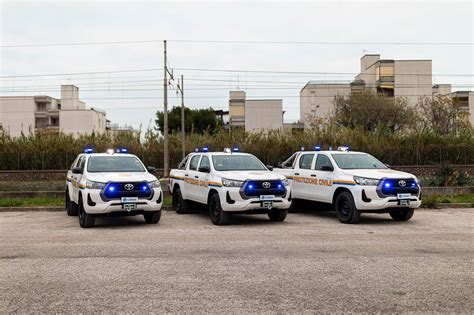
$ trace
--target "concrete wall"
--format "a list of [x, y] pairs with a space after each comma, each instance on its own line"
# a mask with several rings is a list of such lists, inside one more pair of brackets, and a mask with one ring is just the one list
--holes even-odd
[[59, 124], [60, 131], [66, 134], [71, 134], [77, 136], [84, 134], [89, 134], [93, 132], [97, 134], [104, 134], [106, 131], [106, 120], [105, 113], [93, 110], [61, 110], [59, 113]]
[[61, 109], [67, 110], [76, 109], [80, 110], [85, 109], [85, 103], [79, 100], [79, 88], [73, 85], [61, 85]]
[[274, 100], [246, 100], [245, 105], [245, 130], [249, 132], [258, 132], [267, 130], [278, 129], [283, 129], [283, 124], [282, 99], [276, 99]]
[[13, 137], [20, 137], [22, 132], [27, 136], [30, 132], [34, 133], [35, 123], [35, 114], [36, 104], [33, 97], [21, 96], [16, 97], [0, 97], [0, 124], [2, 125], [3, 129]]
[[432, 64], [431, 60], [394, 60], [394, 67], [395, 86], [394, 95], [396, 97], [406, 97], [411, 105], [415, 105], [420, 97], [425, 96], [432, 97]]
[[323, 84], [309, 84], [300, 91], [300, 121], [307, 127], [309, 127], [308, 123], [315, 117], [327, 117], [332, 111], [334, 107], [333, 100], [336, 95], [341, 95], [345, 96], [350, 94], [351, 90], [350, 84]]

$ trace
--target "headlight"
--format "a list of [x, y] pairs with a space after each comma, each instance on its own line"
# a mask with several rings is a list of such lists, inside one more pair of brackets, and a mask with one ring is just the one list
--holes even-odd
[[86, 187], [90, 189], [103, 189], [105, 187], [105, 183], [98, 182], [87, 180], [86, 183]]
[[227, 187], [242, 187], [244, 183], [244, 181], [234, 180], [223, 178], [222, 179], [222, 184]]
[[161, 188], [161, 184], [160, 184], [159, 180], [154, 180], [156, 181], [152, 181], [148, 183], [151, 189], [152, 188]]
[[380, 181], [379, 179], [375, 179], [362, 177], [354, 176], [353, 178], [355, 182], [359, 185], [370, 186], [376, 186], [378, 185]]
[[281, 181], [283, 182], [285, 186], [288, 186], [290, 183], [288, 179], [285, 179]]

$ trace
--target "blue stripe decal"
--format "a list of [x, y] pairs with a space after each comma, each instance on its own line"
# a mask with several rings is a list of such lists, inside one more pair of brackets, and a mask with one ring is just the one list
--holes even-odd
[[333, 184], [338, 185], [342, 185], [355, 186], [355, 184], [342, 182], [333, 181]]
[[223, 186], [221, 186], [212, 184], [208, 184], [209, 187], [214, 187], [219, 188]]

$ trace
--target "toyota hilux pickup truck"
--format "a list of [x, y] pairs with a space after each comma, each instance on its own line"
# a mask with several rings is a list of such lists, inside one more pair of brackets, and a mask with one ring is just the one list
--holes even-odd
[[66, 178], [65, 203], [68, 216], [78, 216], [80, 227], [87, 228], [94, 226], [96, 216], [129, 215], [136, 215], [143, 214], [146, 223], [153, 224], [158, 223], [161, 217], [161, 211], [163, 196], [159, 180], [152, 174], [156, 169], [152, 167], [146, 168], [137, 156], [128, 153], [123, 149], [117, 151], [111, 149], [106, 153], [93, 153], [91, 149], [86, 149], [85, 153], [79, 154], [68, 171]]
[[228, 224], [230, 214], [259, 214], [266, 213], [271, 221], [281, 221], [285, 220], [290, 203], [289, 197], [290, 193], [289, 181], [284, 176], [271, 171], [257, 158], [250, 154], [237, 152], [228, 148], [223, 152], [197, 152], [191, 153], [179, 164], [178, 168], [170, 170], [169, 187], [173, 197], [173, 204], [178, 214], [187, 212], [191, 204], [195, 203], [207, 206], [212, 223], [216, 225]]
[[413, 216], [414, 210], [421, 205], [421, 190], [417, 178], [411, 174], [391, 169], [374, 157], [366, 153], [349, 151], [348, 147], [341, 147], [337, 150], [323, 151], [318, 150], [310, 151], [298, 151], [280, 165], [280, 169], [275, 167], [274, 172], [286, 176], [290, 181], [293, 205], [300, 200], [315, 201], [332, 205], [339, 220], [343, 223], [358, 223], [361, 213], [389, 213], [394, 220], [407, 221]]

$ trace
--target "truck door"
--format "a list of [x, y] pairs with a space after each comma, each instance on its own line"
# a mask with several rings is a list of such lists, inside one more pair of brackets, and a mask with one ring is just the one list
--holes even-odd
[[[71, 198], [75, 203], [79, 202], [78, 198], [80, 189], [79, 186], [82, 176], [82, 174], [72, 173], [71, 177], [72, 189], [72, 198]], [[84, 169], [86, 157], [83, 154], [77, 161], [73, 168], [78, 168], [76, 167], [82, 168], [82, 169], [84, 173]]]
[[185, 173], [184, 186], [184, 190], [182, 193], [184, 199], [189, 199], [195, 201], [197, 201], [196, 197], [197, 195], [198, 186], [195, 184], [198, 182], [197, 177], [198, 179], [197, 171], [201, 155], [197, 154], [192, 157], [190, 161], [189, 166]]
[[322, 153], [318, 153], [315, 164], [313, 172], [318, 180], [317, 187], [315, 191], [315, 200], [322, 202], [332, 203], [333, 192], [332, 179], [333, 181], [334, 168], [329, 158], [326, 154]]
[[210, 171], [210, 161], [208, 156], [203, 155], [200, 161], [199, 167], [196, 172], [195, 178], [200, 182], [195, 186], [196, 196], [196, 201], [203, 203], [207, 203], [208, 193], [209, 192], [208, 183]]
[[299, 158], [298, 163], [295, 167], [293, 173], [293, 180], [294, 198], [309, 199], [315, 186], [311, 183], [314, 181], [313, 174], [314, 173], [312, 168], [314, 161], [315, 153], [302, 153]]

